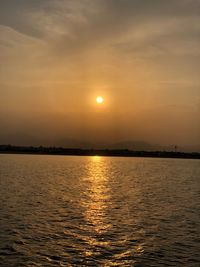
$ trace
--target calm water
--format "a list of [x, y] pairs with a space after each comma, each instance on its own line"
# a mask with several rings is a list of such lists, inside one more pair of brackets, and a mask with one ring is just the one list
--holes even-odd
[[6, 267], [19, 266], [138, 266], [200, 266], [200, 255], [199, 251], [200, 243], [199, 235], [200, 229], [200, 209], [199, 205], [200, 193], [200, 161], [196, 160], [133, 158], [85, 157], [44, 156], [24, 155], [0, 155], [0, 266]]

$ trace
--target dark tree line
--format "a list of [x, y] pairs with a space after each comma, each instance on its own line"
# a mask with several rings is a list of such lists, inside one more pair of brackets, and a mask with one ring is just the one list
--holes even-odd
[[183, 158], [200, 159], [200, 153], [189, 153], [173, 151], [136, 151], [125, 149], [85, 149], [73, 148], [51, 147], [45, 147], [41, 146], [37, 147], [29, 146], [22, 146], [4, 145], [0, 145], [0, 153], [5, 153], [28, 154], [37, 154], [60, 155], [68, 155], [91, 156], [110, 156], [133, 157], [150, 157], [173, 158]]

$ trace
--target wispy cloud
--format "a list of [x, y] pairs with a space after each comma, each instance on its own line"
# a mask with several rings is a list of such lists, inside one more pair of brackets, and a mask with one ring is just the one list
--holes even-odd
[[[195, 124], [198, 118], [192, 107], [196, 107], [199, 96], [200, 80], [199, 76], [200, 58], [199, 46], [200, 42], [200, 19], [199, 14], [200, 0], [171, 0], [167, 1], [153, 0], [37, 0], [33, 1], [21, 0], [0, 0], [0, 74], [1, 112], [18, 113], [20, 118], [26, 113], [33, 114], [35, 108], [46, 117], [48, 113], [70, 117], [71, 124], [75, 113], [80, 115], [85, 111], [84, 120], [90, 120], [91, 107], [87, 105], [87, 97], [99, 91], [104, 93], [113, 100], [110, 110], [111, 116], [122, 118], [117, 122], [113, 122], [112, 129], [120, 127], [124, 114], [129, 114], [129, 121], [122, 126], [131, 128], [134, 133], [134, 114], [148, 119], [147, 110], [152, 110], [152, 118], [160, 110], [159, 106], [168, 109], [170, 114], [177, 111], [168, 107], [172, 106], [186, 107], [185, 125]], [[143, 131], [148, 134], [148, 130], [137, 121], [137, 127], [141, 128], [139, 132]], [[164, 121], [168, 123], [174, 118], [166, 113]], [[190, 132], [192, 137], [192, 133], [197, 137], [197, 129]], [[91, 119], [91, 128], [94, 123], [94, 119]], [[80, 120], [74, 119], [81, 124], [82, 115]], [[161, 115], [156, 122], [161, 121]], [[180, 119], [184, 121], [184, 115]], [[124, 136], [129, 132], [125, 131]]]

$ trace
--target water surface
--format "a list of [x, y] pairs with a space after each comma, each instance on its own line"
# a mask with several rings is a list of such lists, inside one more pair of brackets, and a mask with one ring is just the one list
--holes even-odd
[[30, 266], [134, 266], [138, 267], [149, 266], [175, 266], [200, 267], [199, 248], [200, 244], [199, 233], [200, 210], [199, 206], [200, 188], [200, 162], [196, 160], [137, 158], [88, 157], [17, 155], [0, 155], [0, 266], [7, 267]]

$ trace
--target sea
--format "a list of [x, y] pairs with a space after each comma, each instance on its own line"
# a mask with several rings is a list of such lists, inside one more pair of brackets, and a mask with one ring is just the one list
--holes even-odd
[[0, 159], [0, 266], [5, 267], [98, 266], [111, 266], [156, 267], [161, 266], [200, 267], [200, 160], [149, 158], [125, 158], [121, 157], [77, 156], [25, 155], [1, 154]]

